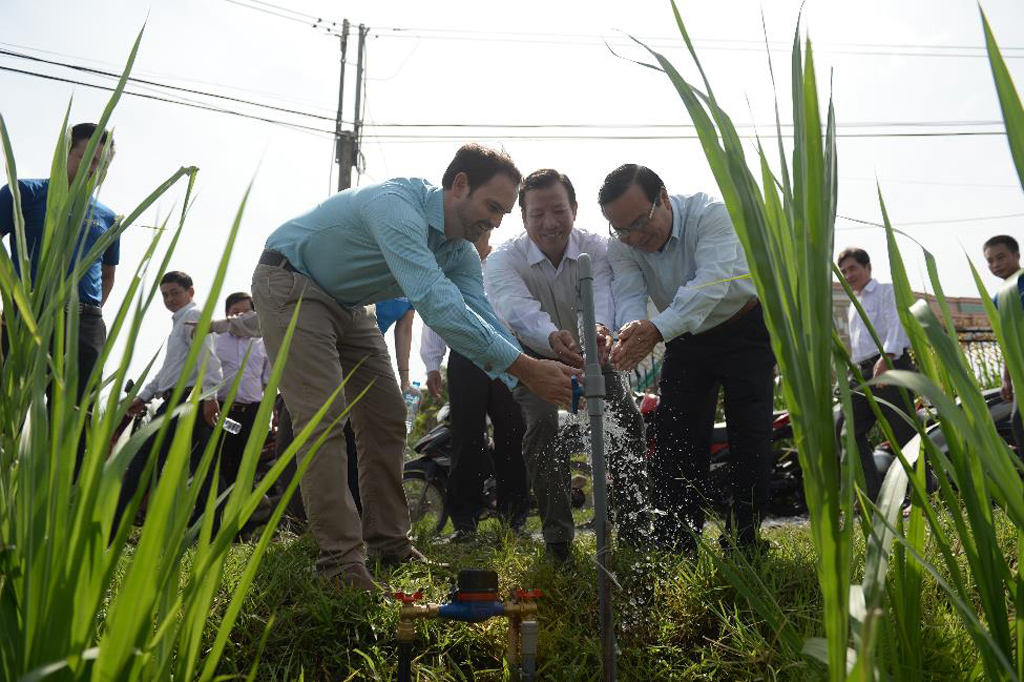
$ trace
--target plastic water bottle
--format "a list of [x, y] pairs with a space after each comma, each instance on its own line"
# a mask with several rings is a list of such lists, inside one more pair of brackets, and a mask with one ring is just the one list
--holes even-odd
[[240, 434], [241, 428], [241, 423], [237, 421], [230, 418], [225, 418], [222, 426], [223, 430], [231, 434], [236, 435]]
[[406, 423], [407, 433], [410, 433], [417, 413], [421, 398], [420, 383], [417, 381], [412, 383], [411, 388], [405, 391], [403, 394], [407, 410]]

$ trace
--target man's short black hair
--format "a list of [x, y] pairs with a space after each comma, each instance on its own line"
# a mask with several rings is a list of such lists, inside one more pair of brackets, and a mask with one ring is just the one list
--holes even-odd
[[[88, 141], [96, 131], [97, 125], [93, 123], [86, 122], [77, 124], [71, 128], [71, 148], [83, 141]], [[101, 135], [100, 144], [101, 146], [107, 142], [108, 135], [108, 131], [104, 131]]]
[[255, 310], [254, 302], [250, 294], [246, 292], [236, 292], [231, 294], [226, 298], [225, 305], [225, 310], [226, 312], [237, 303], [243, 301], [249, 301], [250, 307]]
[[505, 173], [517, 186], [522, 180], [522, 176], [511, 158], [506, 152], [493, 149], [477, 143], [467, 143], [460, 148], [446, 170], [442, 178], [442, 188], [447, 190], [452, 188], [455, 176], [461, 173], [466, 173], [471, 191], [488, 182], [499, 173]]
[[623, 164], [607, 175], [599, 191], [598, 204], [603, 207], [619, 198], [634, 184], [639, 185], [647, 198], [651, 203], [655, 203], [665, 185], [657, 173], [645, 166], [634, 164]]
[[1019, 245], [1016, 239], [1008, 235], [997, 235], [987, 240], [983, 246], [983, 251], [999, 245], [1005, 245], [1012, 254], [1019, 254]]
[[523, 181], [519, 191], [519, 202], [521, 209], [525, 211], [525, 195], [527, 191], [532, 190], [550, 188], [559, 182], [565, 187], [571, 205], [577, 205], [576, 194], [574, 188], [569, 178], [564, 174], [556, 170], [548, 168], [536, 170], [528, 175]]
[[161, 279], [160, 284], [177, 284], [185, 289], [193, 288], [193, 281], [191, 277], [182, 271], [167, 271]]
[[838, 255], [836, 263], [841, 266], [842, 262], [850, 258], [852, 258], [863, 267], [870, 265], [870, 257], [866, 251], [857, 247], [849, 247], [845, 249]]

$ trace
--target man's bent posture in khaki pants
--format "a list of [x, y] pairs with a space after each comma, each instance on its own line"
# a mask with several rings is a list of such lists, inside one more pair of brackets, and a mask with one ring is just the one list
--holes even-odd
[[486, 373], [515, 387], [516, 378], [546, 400], [566, 405], [571, 397], [570, 375], [578, 372], [555, 361], [531, 359], [521, 353], [517, 342], [501, 325], [484, 295], [479, 257], [471, 244], [485, 231], [495, 228], [514, 205], [521, 176], [507, 155], [476, 145], [466, 145], [458, 152], [437, 188], [420, 179], [396, 179], [339, 193], [312, 210], [286, 223], [271, 235], [253, 277], [252, 289], [268, 352], [275, 360], [296, 305], [299, 313], [280, 388], [298, 434], [346, 376], [345, 398], [335, 401], [299, 455], [300, 462], [313, 442], [367, 385], [373, 384], [351, 411], [359, 454], [359, 487], [364, 501], [361, 522], [347, 486], [346, 449], [340, 421], [331, 431], [300, 483], [320, 555], [317, 565], [323, 575], [362, 589], [374, 588], [365, 566], [364, 542], [387, 562], [425, 559], [408, 541], [409, 514], [401, 482], [405, 431], [405, 408], [383, 339], [367, 306], [388, 298], [405, 295], [423, 319], [449, 346], [478, 364]]

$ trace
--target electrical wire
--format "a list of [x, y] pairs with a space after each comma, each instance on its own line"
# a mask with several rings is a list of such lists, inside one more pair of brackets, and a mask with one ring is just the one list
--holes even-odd
[[[471, 132], [461, 134], [365, 133], [360, 129], [360, 140], [371, 139], [385, 143], [408, 142], [438, 142], [471, 139], [500, 141], [509, 140], [537, 142], [544, 141], [582, 141], [611, 140], [634, 141], [699, 139], [696, 134], [605, 135], [591, 134], [560, 134], [540, 135], [506, 134], [475, 135]], [[335, 137], [335, 131], [244, 112], [146, 93], [126, 90], [126, 95], [271, 123], [326, 136]], [[838, 138], [904, 138], [989, 137], [1006, 135], [1004, 131], [948, 130], [940, 131], [862, 132], [836, 132]], [[1000, 125], [999, 121], [969, 121], [965, 122], [901, 122], [850, 124], [842, 127], [888, 127], [913, 126], [936, 127], [947, 125], [975, 126]], [[38, 72], [0, 65], [0, 71], [4, 71], [111, 92], [115, 88]], [[417, 127], [421, 124], [370, 124], [364, 126], [375, 129], [389, 127]], [[446, 124], [444, 126], [475, 129], [490, 128], [488, 124]], [[547, 124], [511, 124], [509, 128], [540, 127]], [[643, 127], [669, 127], [673, 124], [642, 124]], [[751, 133], [738, 135], [745, 139], [757, 139], [759, 136]], [[760, 136], [764, 139], [775, 137], [773, 133]], [[136, 81], [145, 84], [161, 85], [150, 81]], [[584, 129], [592, 124], [573, 124]], [[423, 128], [436, 124], [422, 124]], [[367, 72], [364, 68], [364, 86]], [[317, 116], [322, 120], [334, 120]], [[610, 128], [621, 124], [609, 124]], [[677, 127], [689, 127], [684, 124]]]
[[[322, 102], [293, 97], [282, 96], [276, 92], [261, 90], [197, 78], [171, 74], [164, 72], [133, 68], [132, 73], [149, 78], [165, 78], [208, 86], [212, 86], [221, 90], [226, 90], [263, 96], [282, 102], [294, 104], [300, 103], [322, 111], [334, 113], [336, 106], [325, 106]], [[86, 57], [81, 57], [62, 52], [13, 43], [0, 41], [0, 46], [12, 49], [75, 60], [113, 69], [117, 74], [124, 65]]]
[[[951, 219], [923, 220], [896, 223], [892, 223], [892, 227], [901, 227], [931, 225], [944, 224], [953, 224], [969, 222], [978, 222], [1023, 217], [1024, 213], [1013, 213], [1009, 214]], [[872, 227], [886, 227], [883, 223], [855, 218], [841, 215], [835, 217], [851, 222]]]
[[[181, 101], [155, 95], [125, 90], [124, 95], [136, 97], [189, 107], [207, 111], [231, 115], [238, 117], [255, 120], [333, 137], [335, 134], [333, 130], [326, 130], [301, 124], [216, 107]], [[115, 88], [16, 68], [0, 65], [0, 71], [4, 71], [59, 82], [71, 84], [111, 92], [115, 91]]]
[[[212, 92], [161, 83], [144, 79], [129, 77], [128, 82], [162, 88], [170, 90], [208, 97], [268, 109], [274, 111], [334, 122], [336, 117], [276, 106]], [[120, 79], [121, 74], [76, 64], [47, 59], [0, 48], [0, 55], [61, 67], [114, 79]]]
[[[427, 28], [395, 27], [372, 27], [374, 37], [382, 38], [473, 41], [577, 46], [636, 45], [630, 36], [610, 38], [597, 34], [572, 34]], [[820, 42], [815, 45], [820, 52], [843, 55], [960, 58], [988, 58], [985, 46], [896, 43], [836, 43]], [[333, 35], [340, 35], [333, 27], [340, 23], [260, 0], [224, 0], [233, 4], [311, 26]], [[698, 39], [692, 41], [702, 49], [739, 52], [790, 51], [790, 43], [747, 39]], [[686, 49], [678, 37], [636, 37], [650, 47], [662, 49]], [[1024, 47], [1009, 46], [1000, 48], [1004, 59], [1024, 59], [1024, 54], [1012, 54], [1024, 51]], [[298, 16], [283, 15], [279, 12], [287, 12]]]

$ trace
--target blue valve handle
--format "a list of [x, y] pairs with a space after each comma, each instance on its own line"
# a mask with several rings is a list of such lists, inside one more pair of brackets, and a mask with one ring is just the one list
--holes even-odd
[[574, 414], [578, 413], [579, 402], [584, 393], [584, 388], [575, 375], [571, 377], [572, 392], [571, 413]]

